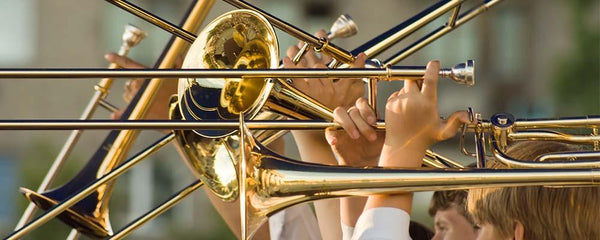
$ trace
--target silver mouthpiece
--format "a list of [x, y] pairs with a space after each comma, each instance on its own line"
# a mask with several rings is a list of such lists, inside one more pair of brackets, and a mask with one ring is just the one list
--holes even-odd
[[143, 39], [147, 36], [146, 32], [133, 25], [129, 24], [125, 26], [125, 30], [122, 36], [122, 39], [123, 43], [122, 48], [126, 48], [127, 51], [132, 47], [137, 45]]
[[348, 14], [344, 14], [340, 16], [336, 20], [331, 27], [327, 37], [330, 39], [339, 38], [337, 37], [344, 38], [350, 37], [354, 35], [358, 32], [358, 28], [354, 21], [352, 19]]
[[458, 64], [452, 68], [448, 77], [450, 78], [456, 82], [467, 85], [468, 86], [473, 86], [475, 83], [475, 67], [474, 60], [468, 60], [464, 63], [462, 63]]

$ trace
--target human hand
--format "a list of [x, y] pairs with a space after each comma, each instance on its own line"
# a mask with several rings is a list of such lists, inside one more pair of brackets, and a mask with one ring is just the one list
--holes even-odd
[[[164, 81], [156, 95], [150, 108], [144, 118], [145, 119], [168, 119], [169, 100], [172, 94], [176, 94], [177, 85], [177, 81], [168, 80], [170, 81]], [[129, 69], [146, 69], [146, 66], [126, 57], [113, 53], [105, 54], [105, 59], [110, 62], [116, 64], [122, 68]], [[144, 82], [144, 79], [139, 78], [126, 81], [123, 97], [124, 101], [128, 104], [133, 99]], [[111, 114], [111, 119], [120, 119], [125, 109], [121, 109]], [[176, 62], [175, 67], [179, 68], [181, 65], [181, 59], [179, 58]]]
[[[450, 138], [456, 134], [461, 124], [470, 122], [466, 111], [455, 112], [445, 121], [441, 119], [438, 114], [437, 103], [437, 89], [439, 66], [439, 61], [432, 61], [428, 63], [421, 88], [415, 80], [405, 80], [403, 88], [389, 97], [386, 106], [386, 137], [384, 150], [388, 151], [388, 154], [411, 151], [422, 155], [427, 148], [433, 143]], [[391, 162], [390, 165], [398, 165], [414, 167], [420, 167], [422, 160], [422, 158], [411, 158], [409, 162]], [[398, 161], [404, 158], [396, 157], [386, 158], [387, 160]]]
[[340, 124], [343, 128], [343, 130], [326, 129], [325, 136], [331, 148], [338, 155], [338, 161], [340, 165], [362, 166], [376, 166], [380, 155], [385, 138], [385, 131], [377, 131], [372, 127], [376, 122], [376, 114], [364, 98], [359, 98], [352, 107], [347, 110], [343, 107], [337, 107], [334, 111], [334, 121]]
[[[364, 93], [364, 87], [361, 79], [350, 79], [336, 80], [324, 78], [320, 79], [292, 79], [292, 85], [296, 88], [319, 102], [332, 109], [339, 106], [348, 107], [352, 106], [355, 100], [361, 97]], [[326, 69], [328, 66], [324, 65], [332, 59], [328, 55], [317, 56], [313, 48], [309, 48], [302, 59], [295, 65], [291, 60], [299, 51], [299, 46], [291, 46], [287, 52], [287, 56], [283, 60], [283, 64], [284, 68], [317, 68]], [[362, 53], [357, 56], [355, 62], [350, 65], [354, 68], [364, 68], [364, 64], [366, 59], [366, 55]], [[318, 37], [326, 37], [325, 30], [321, 30], [315, 34]], [[302, 46], [302, 42], [298, 44]]]

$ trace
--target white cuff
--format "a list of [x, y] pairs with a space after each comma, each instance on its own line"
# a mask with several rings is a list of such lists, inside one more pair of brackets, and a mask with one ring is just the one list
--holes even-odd
[[354, 232], [355, 227], [351, 227], [346, 225], [342, 222], [341, 224], [342, 236], [342, 240], [351, 240]]
[[380, 207], [367, 210], [362, 213], [357, 221], [352, 239], [367, 240], [383, 240], [406, 239], [411, 239], [409, 235], [409, 229], [410, 217], [408, 213], [398, 208], [386, 207]]

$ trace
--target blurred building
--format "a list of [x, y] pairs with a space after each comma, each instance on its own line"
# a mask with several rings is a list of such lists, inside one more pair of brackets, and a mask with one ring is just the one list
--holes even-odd
[[[468, 88], [449, 82], [440, 83], [439, 93], [441, 115], [472, 107], [486, 118], [499, 111], [511, 112], [518, 117], [555, 117], [557, 113], [565, 112], [555, 100], [554, 82], [565, 60], [576, 52], [581, 41], [577, 31], [582, 25], [576, 19], [584, 19], [583, 32], [598, 32], [600, 28], [600, 1], [516, 1], [506, 0], [485, 13], [406, 59], [399, 65], [425, 65], [429, 59], [440, 59], [444, 68], [469, 59], [477, 60], [477, 86]], [[131, 23], [149, 32], [149, 37], [131, 51], [131, 57], [149, 66], [153, 65], [170, 36], [159, 29], [103, 1], [52, 0], [5, 0], [0, 3], [0, 34], [0, 68], [99, 68], [107, 66], [103, 54], [118, 49], [124, 24]], [[333, 41], [341, 47], [352, 49], [419, 12], [437, 1], [361, 1], [357, 0], [335, 1], [286, 1], [265, 0], [251, 2], [280, 18], [310, 32], [328, 28], [338, 15], [348, 12], [359, 25], [358, 36]], [[3, 237], [12, 230], [27, 202], [18, 192], [19, 185], [36, 189], [69, 132], [64, 131], [4, 131], [0, 140], [0, 233]], [[91, 95], [96, 80], [15, 80], [0, 80], [0, 119], [77, 119]], [[118, 180], [111, 204], [111, 220], [115, 230], [166, 199], [171, 194], [191, 182], [193, 178], [175, 151], [169, 147]], [[132, 239], [165, 238], [223, 238], [222, 231], [227, 231], [203, 195], [203, 191], [199, 191], [190, 198], [132, 235]], [[106, 135], [107, 131], [89, 131], [78, 144], [56, 186], [69, 179], [84, 164]], [[135, 3], [176, 24], [189, 5], [189, 0], [148, 0]], [[600, 66], [591, 64], [584, 73], [588, 81], [581, 87], [599, 93], [586, 102], [594, 112], [577, 112], [569, 114], [587, 115], [600, 113]], [[443, 24], [448, 19], [447, 14], [380, 56], [385, 59], [429, 31]], [[456, 142], [451, 141], [434, 147], [443, 154], [466, 162], [472, 160], [459, 154]], [[417, 194], [415, 219], [431, 224], [425, 211], [429, 193]], [[383, 108], [387, 95], [401, 88], [401, 83], [381, 83], [379, 109]], [[160, 137], [160, 133], [146, 132], [141, 134], [132, 154]], [[124, 106], [121, 97], [123, 80], [118, 80], [108, 100], [119, 106]], [[233, 8], [218, 0], [206, 20], [212, 19]], [[289, 45], [298, 41], [277, 29], [282, 55]], [[33, 234], [56, 234], [51, 238], [67, 236], [69, 229], [63, 226], [59, 230], [40, 229]], [[288, 136], [286, 153], [291, 157], [298, 158], [292, 138]], [[100, 108], [95, 118], [106, 119], [110, 115]], [[463, 11], [476, 4], [471, 1], [462, 7]], [[576, 10], [587, 4], [583, 11]], [[571, 105], [585, 104], [574, 101]]]

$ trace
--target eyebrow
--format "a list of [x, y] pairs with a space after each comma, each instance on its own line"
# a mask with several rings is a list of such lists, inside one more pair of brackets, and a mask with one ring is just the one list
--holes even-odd
[[442, 224], [447, 224], [447, 221], [443, 220], [434, 220], [434, 225], [437, 225], [435, 226]]

